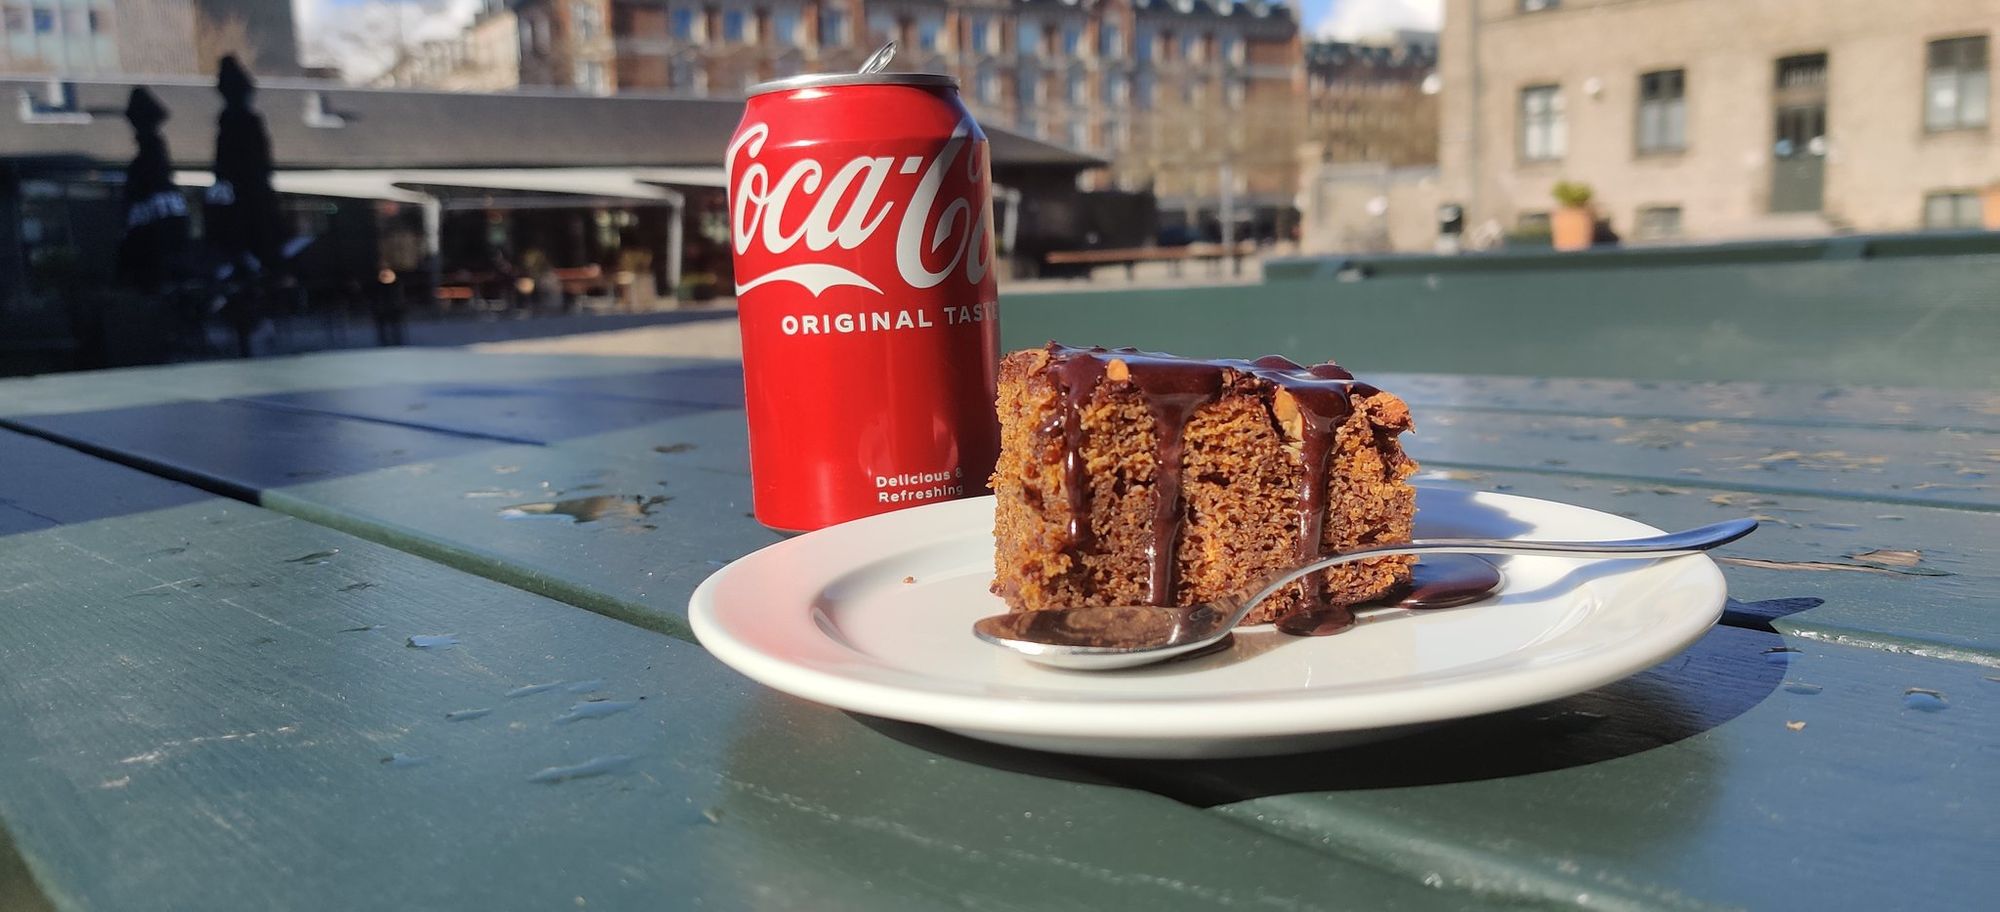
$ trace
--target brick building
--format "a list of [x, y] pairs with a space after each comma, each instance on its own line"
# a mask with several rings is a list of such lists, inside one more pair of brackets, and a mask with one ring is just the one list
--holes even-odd
[[947, 72], [959, 77], [968, 104], [983, 123], [1008, 127], [1104, 157], [1113, 166], [1083, 179], [1088, 187], [1154, 191], [1164, 220], [1211, 227], [1226, 199], [1236, 218], [1273, 231], [1287, 219], [1296, 188], [1302, 78], [1299, 27], [1289, 7], [1260, 0], [862, 0], [518, 0], [522, 82], [601, 92], [663, 91], [677, 94], [739, 96], [754, 83], [791, 75], [852, 69], [888, 39], [900, 43], [895, 69]]

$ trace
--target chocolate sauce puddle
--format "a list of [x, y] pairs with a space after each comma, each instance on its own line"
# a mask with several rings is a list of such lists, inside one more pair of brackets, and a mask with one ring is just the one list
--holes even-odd
[[1295, 611], [1278, 619], [1275, 625], [1281, 632], [1297, 636], [1324, 636], [1340, 632], [1356, 624], [1353, 611], [1382, 607], [1397, 607], [1419, 610], [1433, 610], [1470, 604], [1489, 596], [1502, 585], [1502, 574], [1493, 564], [1471, 555], [1435, 554], [1425, 556], [1413, 567], [1409, 583], [1384, 597], [1352, 607], [1325, 605], [1308, 610]]

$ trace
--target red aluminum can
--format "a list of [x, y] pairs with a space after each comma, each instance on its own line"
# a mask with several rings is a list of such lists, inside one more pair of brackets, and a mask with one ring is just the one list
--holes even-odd
[[797, 77], [755, 87], [726, 156], [756, 519], [777, 530], [804, 531], [895, 509], [986, 494], [999, 448], [995, 402], [998, 329], [988, 141], [959, 98], [955, 79], [932, 74], [880, 73]]

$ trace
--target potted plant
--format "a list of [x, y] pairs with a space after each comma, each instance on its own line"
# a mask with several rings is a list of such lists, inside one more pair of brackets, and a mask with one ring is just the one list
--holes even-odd
[[1551, 234], [1554, 248], [1560, 251], [1573, 251], [1591, 248], [1595, 222], [1594, 214], [1589, 205], [1593, 196], [1592, 188], [1586, 183], [1563, 180], [1553, 186], [1552, 193], [1559, 206], [1551, 215]]
[[1991, 231], [2000, 231], [2000, 179], [1996, 179], [1985, 186], [1982, 192], [1982, 228]]

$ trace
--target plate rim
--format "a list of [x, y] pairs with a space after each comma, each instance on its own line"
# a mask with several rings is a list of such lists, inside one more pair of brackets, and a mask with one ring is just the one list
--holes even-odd
[[[1649, 633], [1523, 674], [1518, 670], [1484, 673], [1465, 680], [1378, 692], [1334, 694], [1304, 689], [1295, 694], [1219, 695], [1213, 699], [1175, 697], [1153, 702], [1122, 695], [1061, 701], [937, 691], [856, 677], [793, 662], [764, 652], [731, 632], [716, 592], [736, 575], [833, 538], [868, 533], [878, 526], [895, 527], [992, 502], [990, 495], [880, 514], [792, 538], [750, 553], [708, 575], [689, 598], [689, 622], [697, 640], [718, 660], [757, 682], [797, 697], [852, 712], [951, 729], [1109, 742], [1170, 739], [1195, 740], [1280, 738], [1426, 724], [1517, 708], [1580, 693], [1631, 676], [1676, 655], [1707, 633], [1722, 615], [1728, 591], [1720, 569], [1705, 553], [1645, 561], [1636, 571], [1677, 565], [1704, 598], [1690, 599]], [[1419, 491], [1497, 506], [1512, 504], [1577, 511], [1628, 525], [1639, 535], [1661, 533], [1646, 523], [1565, 502], [1502, 493], [1418, 485]], [[893, 672], [889, 677], [929, 678], [876, 661], [876, 666]], [[1231, 705], [1229, 713], [1203, 714], [1200, 709]], [[805, 623], [818, 628], [807, 612]]]

